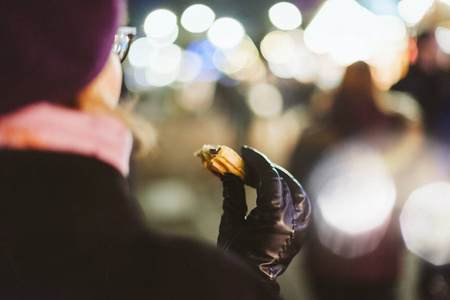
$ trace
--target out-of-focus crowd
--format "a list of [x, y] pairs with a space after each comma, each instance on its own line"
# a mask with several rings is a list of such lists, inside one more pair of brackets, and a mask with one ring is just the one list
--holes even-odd
[[204, 170], [193, 153], [204, 144], [224, 144], [237, 149], [244, 144], [257, 148], [294, 174], [309, 194], [314, 208], [313, 221], [303, 250], [280, 281], [285, 299], [450, 299], [450, 256], [449, 252], [450, 226], [448, 219], [450, 194], [450, 73], [439, 65], [441, 53], [433, 34], [425, 33], [416, 38], [417, 55], [401, 79], [387, 91], [375, 87], [369, 64], [359, 61], [347, 67], [340, 85], [332, 91], [322, 91], [317, 87], [287, 80], [274, 79], [282, 92], [286, 109], [278, 118], [257, 118], [250, 113], [240, 86], [211, 85], [207, 82], [204, 96], [213, 99], [210, 108], [193, 114], [169, 106], [180, 97], [187, 96], [174, 92], [169, 98], [153, 93], [151, 101], [143, 100], [138, 106], [138, 113], [150, 114], [158, 136], [155, 146], [148, 158], [134, 162], [138, 175], [138, 192], [150, 223], [169, 234], [194, 236], [214, 244], [221, 212], [221, 199], [217, 198], [220, 181]]

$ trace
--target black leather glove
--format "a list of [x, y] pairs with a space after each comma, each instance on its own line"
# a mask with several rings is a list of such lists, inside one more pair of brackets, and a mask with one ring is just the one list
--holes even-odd
[[290, 262], [300, 249], [304, 241], [311, 212], [310, 204], [306, 194], [296, 179], [284, 169], [271, 163], [267, 157], [254, 149], [245, 146], [240, 150], [246, 167], [246, 176], [245, 183], [257, 189], [257, 206], [247, 215], [244, 184], [240, 178], [232, 174], [221, 175], [223, 186], [223, 211], [219, 231], [218, 244], [224, 251], [234, 253], [244, 259], [257, 274], [279, 292], [279, 287], [275, 279], [285, 271]]

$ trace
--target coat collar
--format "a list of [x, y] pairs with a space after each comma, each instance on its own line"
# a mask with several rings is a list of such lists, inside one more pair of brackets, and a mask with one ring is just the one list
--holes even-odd
[[25, 107], [17, 111], [0, 118], [0, 148], [6, 148], [23, 150], [28, 149], [77, 154], [96, 158], [115, 167], [126, 177], [129, 172], [129, 161], [132, 145], [132, 137], [131, 133], [122, 122], [112, 116], [104, 114], [91, 114], [45, 102], [40, 102]]

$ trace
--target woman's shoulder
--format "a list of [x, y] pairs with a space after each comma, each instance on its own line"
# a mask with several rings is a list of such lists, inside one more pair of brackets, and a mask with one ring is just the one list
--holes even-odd
[[[154, 232], [148, 231], [133, 238], [125, 249], [129, 260], [127, 264], [128, 271], [126, 276], [135, 278], [134, 283], [139, 291], [153, 295], [164, 295], [164, 299], [269, 299], [280, 299], [264, 285], [239, 258], [223, 252], [212, 245], [199, 241], [187, 238], [166, 236]], [[115, 274], [121, 276], [122, 272]]]

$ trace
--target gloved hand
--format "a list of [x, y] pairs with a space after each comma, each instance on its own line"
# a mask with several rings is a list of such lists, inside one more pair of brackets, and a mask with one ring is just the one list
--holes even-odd
[[244, 184], [240, 178], [232, 174], [221, 175], [223, 186], [223, 213], [219, 229], [218, 246], [227, 252], [235, 253], [246, 261], [257, 274], [279, 292], [279, 286], [276, 282], [276, 278], [285, 271], [290, 262], [300, 249], [304, 241], [311, 212], [310, 203], [303, 189], [296, 179], [284, 169], [273, 164], [266, 156], [251, 148], [245, 146], [240, 150], [246, 167], [246, 174], [245, 183], [257, 189], [257, 206], [247, 215]]

